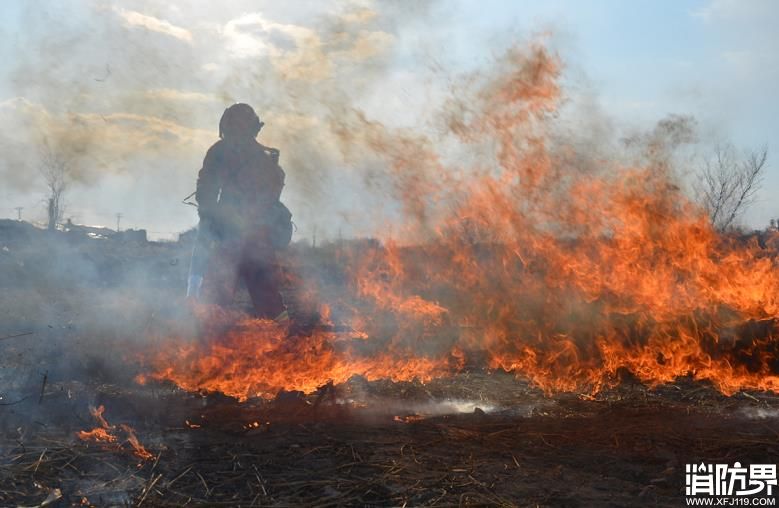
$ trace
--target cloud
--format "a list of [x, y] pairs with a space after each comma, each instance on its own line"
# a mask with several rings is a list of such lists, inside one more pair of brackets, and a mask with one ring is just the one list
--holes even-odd
[[[69, 112], [62, 114], [53, 113], [41, 105], [18, 97], [0, 103], [5, 128], [8, 133], [3, 135], [4, 158], [16, 161], [14, 172], [20, 167], [26, 168], [25, 172], [34, 174], [37, 163], [36, 155], [45, 139], [60, 155], [73, 162], [74, 178], [85, 183], [91, 182], [103, 175], [111, 173], [133, 172], [138, 167], [130, 161], [154, 159], [158, 162], [166, 161], [175, 167], [174, 161], [186, 161], [185, 167], [196, 162], [190, 162], [201, 146], [207, 146], [214, 136], [212, 131], [189, 127], [167, 119], [148, 115], [120, 112], [106, 114]], [[13, 187], [17, 182], [21, 188], [29, 187], [29, 179], [11, 173], [7, 164], [0, 173], [7, 184]]]
[[278, 23], [268, 20], [260, 13], [249, 13], [241, 16], [226, 23], [223, 29], [223, 33], [228, 51], [236, 58], [246, 58], [267, 57], [277, 72], [285, 79], [304, 79], [310, 81], [316, 81], [327, 78], [331, 72], [330, 63], [323, 51], [322, 42], [316, 31], [299, 25]]
[[205, 93], [167, 88], [162, 88], [160, 89], [151, 89], [144, 92], [145, 96], [151, 99], [170, 101], [197, 102], [207, 102], [218, 101], [217, 97], [211, 94]]
[[223, 32], [227, 48], [235, 57], [244, 58], [268, 55], [280, 56], [291, 51], [306, 42], [319, 44], [319, 38], [315, 31], [301, 26], [274, 22], [267, 19], [260, 13], [249, 13], [229, 21], [224, 25]]
[[380, 31], [372, 31], [360, 30], [351, 42], [351, 46], [339, 53], [343, 57], [356, 61], [365, 60], [375, 56], [388, 50], [395, 41], [395, 37], [386, 32]]
[[340, 18], [346, 23], [364, 24], [373, 20], [378, 16], [378, 13], [374, 10], [366, 8], [362, 8], [349, 12], [344, 13]]
[[388, 32], [358, 28], [377, 16], [373, 11], [360, 10], [353, 13], [343, 14], [331, 20], [330, 24], [315, 30], [305, 26], [271, 21], [260, 13], [245, 14], [226, 23], [222, 30], [226, 47], [233, 57], [241, 59], [267, 57], [281, 79], [316, 82], [332, 77], [338, 65], [345, 63], [361, 62], [379, 55], [390, 48], [395, 38]]
[[183, 28], [174, 25], [167, 21], [135, 11], [128, 10], [120, 8], [114, 8], [115, 12], [122, 18], [127, 26], [134, 27], [140, 27], [155, 32], [167, 35], [188, 43], [192, 43], [192, 36], [191, 32]]

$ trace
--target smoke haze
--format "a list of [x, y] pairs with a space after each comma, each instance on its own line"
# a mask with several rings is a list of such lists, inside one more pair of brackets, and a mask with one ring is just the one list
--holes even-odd
[[[560, 53], [565, 91], [557, 133], [570, 146], [587, 146], [595, 161], [598, 150], [615, 154], [615, 138], [639, 138], [670, 112], [659, 109], [641, 129], [626, 132], [604, 113], [596, 86], [588, 81], [585, 68], [577, 61], [576, 38], [565, 23], [543, 36], [533, 34], [550, 26], [543, 19], [533, 23], [534, 32], [486, 29], [475, 20], [473, 32], [459, 33], [463, 16], [441, 2], [302, 2], [289, 5], [235, 1], [218, 8], [199, 3], [169, 5], [151, 1], [130, 1], [115, 5], [85, 0], [66, 4], [47, 1], [8, 3], [3, 30], [9, 58], [0, 109], [3, 125], [0, 144], [6, 162], [0, 166], [6, 217], [13, 215], [12, 206], [25, 206], [25, 218], [43, 220], [43, 186], [37, 170], [40, 147], [45, 141], [71, 162], [73, 184], [66, 195], [66, 216], [83, 223], [113, 225], [115, 213], [123, 213], [124, 227], [146, 227], [153, 237], [168, 237], [195, 224], [195, 211], [179, 203], [191, 191], [205, 151], [216, 139], [216, 124], [225, 106], [237, 101], [251, 102], [266, 124], [259, 140], [280, 149], [288, 180], [283, 198], [294, 212], [299, 238], [310, 238], [316, 229], [320, 236], [392, 234], [386, 224], [402, 213], [423, 221], [422, 204], [403, 202], [405, 186], [421, 184], [425, 172], [444, 170], [435, 164], [489, 156], [490, 147], [462, 149], [459, 142], [472, 100], [480, 101], [478, 78], [505, 70], [504, 49], [542, 38], [545, 45]], [[400, 179], [388, 178], [387, 167], [403, 163], [410, 169]], [[696, 16], [714, 24], [720, 11], [713, 6]], [[429, 168], [416, 168], [412, 162], [427, 165], [434, 150], [442, 159]], [[708, 137], [708, 126], [697, 130]]]

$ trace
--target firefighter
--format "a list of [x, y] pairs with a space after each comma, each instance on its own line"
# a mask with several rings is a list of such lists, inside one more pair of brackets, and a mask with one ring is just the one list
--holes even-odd
[[279, 200], [286, 176], [278, 163], [279, 151], [262, 145], [255, 139], [264, 125], [249, 104], [237, 103], [226, 109], [219, 123], [219, 140], [208, 151], [198, 176], [196, 196], [200, 221], [196, 246], [192, 262], [192, 269], [196, 277], [194, 290], [191, 276], [188, 292], [200, 295], [198, 272], [202, 275], [202, 297], [205, 301], [225, 306], [232, 302], [237, 284], [242, 280], [248, 289], [257, 318], [287, 320], [286, 310], [280, 293], [276, 252], [280, 244], [277, 235], [280, 208], [286, 210]]

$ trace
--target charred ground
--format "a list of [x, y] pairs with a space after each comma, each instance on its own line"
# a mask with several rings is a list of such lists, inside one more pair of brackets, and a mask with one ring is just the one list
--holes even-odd
[[[574, 395], [548, 396], [512, 375], [472, 366], [463, 372], [426, 383], [370, 381], [357, 375], [341, 385], [327, 385], [313, 393], [282, 392], [273, 400], [255, 398], [242, 402], [216, 394], [189, 394], [168, 383], [138, 384], [134, 379], [144, 369], [137, 353], [154, 346], [146, 338], [187, 317], [183, 298], [189, 242], [155, 243], [132, 237], [96, 238], [80, 233], [46, 232], [10, 220], [2, 226], [2, 337], [25, 334], [0, 341], [2, 356], [0, 504], [63, 506], [176, 506], [184, 504], [217, 506], [378, 505], [633, 506], [639, 504], [677, 506], [682, 502], [685, 462], [775, 462], [779, 456], [776, 395], [743, 391], [726, 398], [705, 382], [683, 379], [651, 389], [636, 382], [629, 372], [621, 372], [621, 385], [589, 399]], [[113, 444], [78, 440], [77, 432], [96, 426], [89, 409], [101, 406], [110, 425], [130, 425], [152, 458], [140, 459], [124, 434]], [[309, 271], [329, 274], [328, 283], [337, 287], [345, 275], [338, 270], [337, 248], [312, 249], [296, 245], [290, 258]], [[296, 309], [302, 320], [307, 309]]]

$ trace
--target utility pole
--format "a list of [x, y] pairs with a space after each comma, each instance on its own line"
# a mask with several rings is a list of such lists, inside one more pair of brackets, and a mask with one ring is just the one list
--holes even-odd
[[312, 248], [316, 249], [316, 238], [317, 228], [314, 224], [313, 231]]
[[16, 212], [17, 210], [18, 221], [22, 221], [22, 211], [24, 207], [15, 207]]
[[117, 213], [116, 216], [116, 232], [119, 232], [120, 230], [120, 222], [123, 215], [122, 213]]

